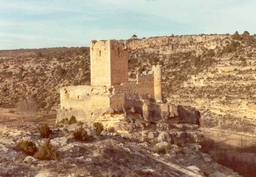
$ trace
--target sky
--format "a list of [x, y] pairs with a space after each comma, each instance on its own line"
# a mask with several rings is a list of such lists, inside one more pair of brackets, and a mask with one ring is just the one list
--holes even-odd
[[40, 48], [57, 47], [74, 47], [89, 46], [90, 40], [123, 39], [130, 39], [134, 33], [138, 38], [158, 36], [184, 35], [193, 34], [232, 34], [236, 31], [240, 32], [249, 31], [251, 35], [256, 33], [256, 22], [255, 18], [256, 0], [152, 0], [0, 0], [0, 49]]

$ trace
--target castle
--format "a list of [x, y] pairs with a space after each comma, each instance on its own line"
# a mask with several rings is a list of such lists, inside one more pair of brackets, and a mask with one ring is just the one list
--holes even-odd
[[140, 114], [142, 119], [150, 121], [161, 120], [159, 119], [167, 118], [173, 114], [173, 106], [170, 104], [163, 103], [162, 98], [161, 65], [152, 66], [152, 71], [145, 75], [137, 75], [136, 81], [128, 81], [128, 47], [126, 41], [108, 40], [94, 41], [96, 40], [90, 42], [90, 53], [91, 85], [70, 86], [61, 88], [60, 91], [60, 100], [61, 108], [58, 113], [57, 118], [57, 122], [58, 122], [65, 118], [71, 118], [73, 115], [78, 121], [87, 122], [92, 122], [99, 116], [110, 113], [122, 113], [126, 114], [129, 109], [134, 113]]

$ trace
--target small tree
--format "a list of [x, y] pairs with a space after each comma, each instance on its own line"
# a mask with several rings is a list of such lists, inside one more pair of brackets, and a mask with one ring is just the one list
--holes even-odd
[[87, 131], [81, 127], [80, 128], [75, 130], [73, 133], [74, 138], [77, 140], [82, 141], [86, 141], [88, 138]]
[[233, 39], [237, 40], [241, 40], [242, 38], [239, 34], [237, 30], [232, 36]]
[[137, 35], [135, 34], [133, 34], [132, 39], [136, 39], [137, 37]]
[[18, 112], [21, 114], [21, 115], [30, 117], [36, 113], [37, 109], [37, 105], [35, 100], [31, 97], [27, 99], [24, 99], [18, 102], [16, 107]]
[[50, 139], [47, 139], [45, 143], [40, 146], [39, 150], [35, 153], [34, 157], [37, 159], [44, 160], [55, 160], [59, 159], [59, 155], [56, 148], [50, 143]]
[[250, 33], [248, 31], [244, 31], [244, 33], [242, 35], [243, 38], [247, 38], [250, 37]]

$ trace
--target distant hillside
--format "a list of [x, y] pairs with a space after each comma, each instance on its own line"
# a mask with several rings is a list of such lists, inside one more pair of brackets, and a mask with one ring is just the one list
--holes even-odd
[[57, 108], [59, 101], [59, 90], [62, 86], [73, 85], [88, 84], [90, 79], [89, 62], [89, 48], [85, 47], [80, 48], [60, 48], [38, 49], [26, 49], [6, 51], [0, 51], [0, 102], [0, 106], [4, 107], [9, 106], [13, 107], [20, 100], [26, 97], [34, 97], [38, 104], [40, 110], [50, 111], [53, 107]]
[[[241, 131], [255, 132], [256, 102], [256, 37], [245, 31], [243, 34], [203, 35], [169, 36], [138, 39], [129, 39], [129, 74], [130, 78], [135, 78], [137, 72], [143, 73], [149, 71], [152, 65], [158, 63], [163, 66], [163, 80], [164, 94], [170, 102], [177, 104], [188, 105], [194, 106], [201, 111], [203, 120], [202, 123], [204, 126]], [[53, 49], [42, 49], [24, 50], [0, 51], [0, 102], [1, 106], [14, 106], [18, 100], [24, 97], [32, 96], [36, 99], [41, 110], [49, 111], [53, 108], [58, 108], [59, 100], [59, 88], [63, 86], [70, 85], [88, 84], [90, 79], [89, 66], [89, 48], [55, 48]]]
[[237, 32], [232, 35], [197, 35], [177, 36], [155, 37], [144, 39], [134, 40], [130, 42], [130, 68], [132, 77], [137, 67], [139, 72], [148, 71], [152, 63], [160, 63], [163, 67], [163, 80], [164, 92], [170, 102], [177, 104], [190, 105], [200, 109], [203, 118], [202, 122], [204, 126], [217, 127], [225, 130], [255, 132], [256, 104], [256, 36], [251, 36], [247, 31], [240, 35]]

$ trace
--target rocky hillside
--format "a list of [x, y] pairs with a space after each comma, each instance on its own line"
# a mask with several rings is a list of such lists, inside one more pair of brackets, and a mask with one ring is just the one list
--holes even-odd
[[[149, 71], [152, 65], [158, 63], [163, 66], [163, 80], [164, 94], [171, 103], [194, 106], [202, 112], [202, 125], [209, 127], [215, 127], [223, 129], [229, 129], [233, 131], [240, 131], [255, 132], [256, 100], [256, 69], [256, 36], [251, 35], [246, 31], [242, 34], [236, 33], [232, 35], [227, 34], [219, 35], [195, 35], [155, 37], [139, 39], [132, 39], [128, 40], [130, 49], [129, 54], [129, 74], [130, 78], [135, 78], [137, 72], [141, 73]], [[16, 50], [8, 51], [0, 51], [0, 103], [2, 107], [13, 106], [21, 99], [32, 96], [36, 101], [40, 110], [47, 111], [58, 108], [59, 100], [59, 88], [63, 86], [84, 84], [89, 83], [90, 78], [89, 67], [89, 48], [54, 48], [52, 49]]]
[[176, 104], [195, 106], [202, 114], [202, 124], [207, 127], [215, 127], [227, 130], [238, 131], [255, 132], [256, 102], [256, 36], [251, 36], [247, 31], [240, 35], [237, 32], [232, 35], [199, 35], [177, 36], [155, 37], [144, 39], [139, 39], [130, 41], [130, 72], [130, 76], [133, 77], [136, 69], [140, 72], [145, 72], [149, 70], [151, 64], [160, 63], [163, 67], [163, 82], [164, 92], [169, 101]]
[[[143, 128], [135, 126], [132, 130], [126, 131], [127, 125], [136, 125], [122, 120], [125, 116], [114, 114], [107, 117], [96, 125], [105, 125], [100, 129], [93, 125], [71, 122], [68, 124], [61, 124], [55, 125], [55, 119], [50, 118], [33, 118], [22, 121], [19, 119], [4, 119], [0, 117], [0, 176], [25, 176], [32, 177], [68, 176], [80, 177], [83, 176], [93, 177], [97, 176], [108, 177], [187, 177], [203, 177], [207, 176], [214, 177], [225, 176], [236, 177], [240, 177], [239, 174], [219, 164], [208, 154], [203, 153], [199, 150], [200, 146], [198, 143], [202, 137], [202, 133], [195, 124], [172, 124], [170, 129], [166, 126], [167, 130], [153, 124]], [[123, 126], [112, 127], [106, 126], [114, 121]], [[47, 140], [47, 134], [51, 140]], [[256, 171], [252, 169], [250, 173]], [[51, 125], [46, 126], [46, 123]]]
[[61, 48], [39, 49], [26, 49], [7, 51], [0, 51], [0, 107], [14, 107], [18, 101], [28, 97], [32, 97], [36, 100], [39, 110], [49, 111], [53, 108], [57, 108], [59, 103], [59, 90], [62, 86], [88, 84], [90, 79], [89, 60], [89, 48], [84, 47], [82, 48]]

